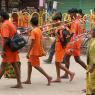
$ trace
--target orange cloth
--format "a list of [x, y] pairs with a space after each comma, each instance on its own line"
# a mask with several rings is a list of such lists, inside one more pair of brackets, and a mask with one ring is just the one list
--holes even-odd
[[72, 21], [70, 31], [71, 33], [75, 33], [75, 25], [74, 21]]
[[81, 34], [81, 30], [82, 32], [81, 28], [82, 30], [81, 25], [81, 24], [79, 20], [80, 19], [77, 19], [71, 23], [71, 27], [70, 32], [76, 34], [74, 35], [78, 35]]
[[[72, 52], [73, 56], [80, 56], [80, 45], [81, 45], [80, 37], [78, 41], [75, 41], [75, 38], [74, 37], [76, 37], [81, 34], [82, 30], [81, 29], [80, 21], [77, 19], [71, 23], [71, 31], [69, 32], [74, 33], [74, 36], [71, 39], [70, 43], [74, 42], [73, 44], [69, 44], [67, 45], [67, 52], [69, 49], [72, 49], [74, 51]], [[75, 41], [75, 42], [74, 41]]]
[[[79, 37], [79, 40], [74, 43], [73, 50], [73, 56], [80, 56], [80, 48], [81, 42]], [[82, 32], [82, 28], [79, 20], [77, 18], [75, 21], [75, 34], [73, 35], [77, 36], [81, 34]]]
[[72, 42], [67, 44], [69, 45], [66, 46], [66, 51], [67, 55], [69, 52], [68, 52], [71, 48], [73, 50], [72, 53], [73, 56], [80, 56], [80, 45], [81, 45], [80, 41], [77, 41], [73, 43]]
[[29, 19], [27, 15], [24, 14], [23, 17], [23, 27], [28, 27], [28, 19]]
[[[2, 40], [5, 38], [10, 38], [10, 37], [14, 36], [15, 32], [16, 34], [16, 29], [14, 25], [8, 20], [4, 21], [4, 22], [1, 27], [1, 34]], [[19, 60], [19, 58], [18, 51], [14, 52], [12, 52], [8, 46], [5, 48], [5, 53], [6, 57], [2, 59], [4, 60], [1, 60], [5, 63], [9, 63], [7, 62], [12, 63], [20, 61]]]
[[22, 27], [23, 25], [23, 18], [22, 13], [19, 13], [18, 23], [18, 27]]
[[38, 28], [34, 28], [31, 32], [31, 39], [35, 40], [35, 42], [31, 50], [30, 51], [29, 57], [30, 55], [28, 62], [31, 62], [32, 66], [39, 66], [40, 64], [39, 58], [41, 53], [42, 46], [41, 45], [42, 37], [42, 33], [40, 29], [41, 28], [36, 27]]
[[81, 45], [80, 41], [78, 41], [74, 43], [73, 50], [73, 56], [80, 56], [80, 45]]
[[38, 56], [33, 56], [31, 55], [28, 61], [30, 63], [32, 63], [30, 64], [34, 67], [36, 67], [40, 66], [40, 61]]
[[31, 32], [30, 38], [34, 40], [35, 40], [34, 46], [33, 47], [30, 52], [30, 55], [36, 56], [40, 56], [41, 52], [40, 52], [42, 48], [41, 42], [42, 40], [42, 33], [41, 29], [37, 27], [38, 28], [34, 28]]
[[[63, 59], [65, 52], [66, 48], [62, 48], [62, 46], [60, 42], [60, 40], [57, 36], [56, 38], [55, 51], [55, 60], [56, 62], [61, 63]], [[60, 29], [59, 34], [60, 32], [60, 37], [62, 37], [62, 31]], [[55, 31], [58, 32], [58, 31], [59, 30]]]

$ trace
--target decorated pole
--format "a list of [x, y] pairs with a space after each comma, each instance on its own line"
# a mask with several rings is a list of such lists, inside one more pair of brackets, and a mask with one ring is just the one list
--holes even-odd
[[42, 25], [43, 23], [43, 15], [42, 15], [44, 12], [43, 7], [44, 9], [44, 6], [45, 0], [39, 0], [39, 4], [40, 14], [40, 18], [39, 25]]

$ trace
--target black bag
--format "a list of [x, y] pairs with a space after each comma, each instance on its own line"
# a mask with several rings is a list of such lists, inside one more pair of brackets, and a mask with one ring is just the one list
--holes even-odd
[[[57, 36], [59, 37], [62, 47], [63, 48], [65, 48], [68, 43], [69, 41], [70, 43], [70, 40], [73, 35], [74, 34], [70, 34], [70, 32], [65, 28], [64, 30], [63, 28], [62, 35], [64, 37], [60, 38], [60, 33], [58, 31], [57, 35], [58, 34]], [[60, 30], [59, 29], [59, 31], [60, 31]]]
[[8, 43], [8, 45], [11, 51], [14, 52], [24, 47], [26, 44], [27, 43], [23, 36], [17, 33], [11, 38], [9, 38]]

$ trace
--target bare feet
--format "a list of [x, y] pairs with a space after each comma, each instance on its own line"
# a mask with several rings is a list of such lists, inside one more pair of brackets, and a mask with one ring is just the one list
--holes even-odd
[[21, 84], [18, 84], [12, 87], [10, 88], [19, 88], [19, 89], [23, 88]]
[[63, 79], [68, 79], [70, 77], [68, 75], [65, 74], [59, 78]]
[[75, 75], [75, 73], [72, 73], [70, 76], [70, 81], [72, 81]]
[[86, 89], [81, 90], [85, 93], [86, 93]]
[[31, 84], [31, 81], [27, 81], [27, 80], [24, 82], [21, 83], [25, 84]]
[[52, 83], [60, 83], [62, 81], [59, 79], [55, 79], [57, 80], [53, 80]]
[[48, 80], [48, 84], [46, 85], [50, 86], [52, 78], [53, 77], [49, 77]]

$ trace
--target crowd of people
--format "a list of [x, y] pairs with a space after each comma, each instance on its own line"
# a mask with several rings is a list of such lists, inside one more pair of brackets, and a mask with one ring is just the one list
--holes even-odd
[[29, 24], [30, 18], [31, 18], [33, 13], [37, 14], [35, 13], [39, 14], [39, 9], [37, 9], [33, 7], [29, 7], [19, 10], [15, 8], [13, 9], [12, 10], [10, 14], [10, 21], [14, 23], [13, 24], [17, 27], [25, 27], [23, 28], [29, 27], [30, 23]]
[[[86, 94], [89, 95], [95, 95], [95, 57], [94, 59], [95, 52], [94, 54], [95, 48], [95, 30], [94, 26], [95, 20], [95, 13], [91, 14], [90, 19], [88, 20], [86, 15], [84, 14], [83, 13], [81, 9], [71, 8], [73, 9], [68, 10], [69, 20], [67, 20], [68, 17], [63, 19], [62, 16], [63, 15], [59, 12], [54, 12], [53, 16], [52, 17], [52, 22], [51, 24], [53, 28], [50, 30], [49, 31], [52, 31], [51, 34], [55, 38], [50, 48], [49, 56], [50, 57], [46, 60], [43, 61], [47, 63], [51, 63], [54, 53], [55, 55], [55, 60], [56, 74], [57, 76], [55, 80], [53, 80], [51, 76], [40, 66], [40, 60], [39, 58], [45, 55], [47, 55], [46, 54], [43, 47], [42, 39], [43, 37], [43, 27], [39, 26], [39, 20], [38, 16], [32, 16], [32, 18], [25, 21], [28, 21], [26, 26], [24, 27], [28, 27], [29, 20], [33, 30], [29, 31], [30, 44], [31, 43], [27, 52], [27, 56], [26, 57], [28, 60], [28, 65], [27, 63], [28, 68], [28, 72], [27, 79], [25, 82], [21, 82], [21, 75], [20, 70], [18, 64], [19, 61], [20, 63], [19, 51], [12, 52], [8, 45], [8, 43], [9, 39], [13, 37], [16, 33], [17, 32], [16, 27], [18, 27], [19, 26], [15, 23], [14, 22], [16, 21], [10, 22], [9, 19], [9, 15], [7, 12], [1, 11], [0, 14], [0, 24], [1, 22], [0, 29], [0, 33], [2, 40], [2, 54], [1, 52], [2, 61], [0, 71], [0, 78], [4, 75], [5, 69], [8, 63], [10, 63], [13, 67], [16, 75], [17, 81], [17, 82], [16, 86], [11, 87], [14, 88], [23, 88], [22, 83], [27, 84], [31, 84], [31, 77], [32, 67], [33, 67], [43, 74], [46, 78], [48, 82], [47, 86], [48, 84], [49, 86], [52, 82], [55, 83], [61, 83], [61, 79], [63, 78], [67, 78], [71, 81], [74, 79], [75, 73], [69, 70], [70, 64], [70, 60], [71, 56], [75, 56], [74, 57], [75, 62], [82, 66], [87, 72], [87, 79]], [[87, 54], [87, 64], [81, 60], [80, 55], [81, 48], [81, 44], [83, 40], [85, 34], [88, 35], [90, 40], [89, 39]], [[62, 76], [60, 76], [60, 70], [66, 71], [64, 72], [66, 73]], [[90, 23], [88, 27], [90, 28], [87, 28], [88, 22]], [[62, 64], [63, 62], [65, 65], [65, 66]], [[48, 24], [45, 25], [48, 26]], [[44, 32], [48, 32], [46, 31], [44, 31]]]

